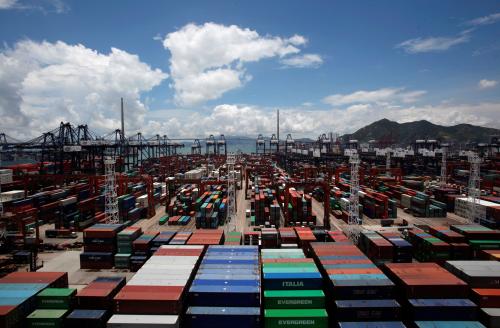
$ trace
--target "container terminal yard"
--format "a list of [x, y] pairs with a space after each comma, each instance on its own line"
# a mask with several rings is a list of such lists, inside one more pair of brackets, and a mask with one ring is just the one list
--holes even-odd
[[[313, 142], [296, 142], [291, 135], [280, 141], [278, 132], [267, 139], [258, 135], [252, 154], [228, 153], [224, 136], [186, 139], [183, 144], [160, 136], [145, 140], [140, 133], [126, 138], [119, 129], [103, 138], [96, 138], [86, 126], [61, 123], [60, 127], [28, 142], [19, 142], [2, 133], [2, 157], [33, 158], [32, 163], [1, 166], [1, 230], [0, 327], [281, 327], [500, 327], [500, 180], [498, 143], [494, 142], [457, 150], [436, 140], [416, 140], [412, 145], [388, 146], [373, 140], [367, 144], [323, 134]], [[187, 147], [188, 155], [177, 152]]]

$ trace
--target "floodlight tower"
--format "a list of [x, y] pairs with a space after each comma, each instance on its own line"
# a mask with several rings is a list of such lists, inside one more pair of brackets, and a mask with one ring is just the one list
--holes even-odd
[[447, 149], [446, 147], [442, 147], [442, 160], [441, 167], [440, 186], [444, 187], [447, 183]]
[[236, 185], [235, 172], [234, 168], [236, 160], [236, 155], [232, 152], [228, 154], [226, 159], [227, 173], [227, 181], [228, 187], [227, 194], [227, 223], [226, 227], [228, 232], [236, 231]]
[[391, 176], [391, 149], [389, 148], [387, 149], [386, 150], [386, 176], [389, 177]]
[[470, 164], [469, 177], [468, 192], [469, 204], [468, 213], [468, 217], [469, 223], [473, 223], [477, 220], [479, 221], [478, 205], [480, 196], [480, 167], [481, 159], [477, 153], [473, 151], [471, 151], [468, 156], [468, 160]]
[[[0, 185], [0, 217], [4, 216], [3, 215], [3, 200], [1, 196], [2, 191], [1, 188], [1, 182]], [[0, 152], [0, 168], [1, 166], [2, 161], [1, 156], [1, 151]], [[0, 146], [0, 150], [3, 150], [1, 149], [4, 147]], [[0, 238], [2, 234], [0, 231]]]
[[117, 189], [115, 171], [115, 159], [112, 157], [108, 157], [104, 159], [105, 171], [105, 215], [106, 223], [111, 224], [116, 224], [120, 222], [118, 209], [117, 194]]
[[350, 195], [349, 202], [349, 212], [348, 225], [349, 223], [348, 232], [349, 236], [356, 244], [359, 237], [360, 231], [359, 225], [362, 223], [359, 214], [359, 196], [358, 192], [360, 187], [359, 186], [359, 167], [360, 161], [358, 153], [352, 153], [349, 161], [351, 165]]

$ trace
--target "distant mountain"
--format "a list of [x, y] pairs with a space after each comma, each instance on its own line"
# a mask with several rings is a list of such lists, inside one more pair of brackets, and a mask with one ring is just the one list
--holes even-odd
[[372, 139], [390, 144], [408, 144], [413, 142], [418, 139], [436, 139], [442, 142], [457, 142], [461, 143], [474, 142], [489, 142], [492, 135], [500, 135], [500, 130], [498, 129], [476, 126], [468, 124], [461, 124], [453, 126], [443, 126], [434, 124], [425, 120], [405, 123], [399, 123], [386, 119], [382, 119], [364, 127], [351, 134], [347, 134], [343, 136], [343, 140], [355, 139], [361, 142], [366, 142]]

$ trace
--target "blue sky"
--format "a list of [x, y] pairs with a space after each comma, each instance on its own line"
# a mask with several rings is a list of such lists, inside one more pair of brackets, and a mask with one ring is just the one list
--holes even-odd
[[[112, 130], [117, 123], [117, 97], [124, 96], [129, 113], [128, 130], [184, 136], [202, 136], [209, 133], [244, 134], [271, 133], [274, 126], [274, 110], [279, 107], [283, 112], [283, 130], [302, 136], [314, 136], [331, 131], [342, 133], [349, 132], [384, 117], [402, 122], [423, 119], [446, 125], [462, 123], [478, 124], [500, 128], [500, 3], [496, 1], [198, 1], [128, 1], [0, 0], [0, 39], [3, 43], [0, 56], [0, 111], [9, 118], [1, 128], [21, 137], [39, 134], [62, 120], [88, 124], [98, 131]], [[125, 57], [120, 60], [113, 57], [111, 48], [115, 48]]]

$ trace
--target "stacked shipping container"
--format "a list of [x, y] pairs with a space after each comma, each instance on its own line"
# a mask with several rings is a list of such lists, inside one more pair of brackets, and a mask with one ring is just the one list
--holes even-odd
[[330, 313], [340, 322], [387, 321], [397, 321], [401, 319], [401, 309], [399, 303], [395, 300], [394, 285], [373, 262], [368, 259], [356, 246], [346, 242], [340, 243], [315, 243], [311, 245], [316, 259], [320, 266], [323, 274], [329, 278], [328, 291], [328, 298], [334, 301], [329, 305]]
[[36, 294], [48, 287], [55, 288], [66, 288], [68, 285], [68, 277], [67, 273], [51, 272], [14, 272], [0, 279], [0, 327], [22, 327], [26, 318], [36, 307], [37, 303], [36, 298]]
[[208, 327], [221, 328], [238, 326], [244, 328], [260, 328], [260, 276], [259, 251], [257, 246], [209, 246], [189, 291], [189, 307], [186, 313], [187, 326], [192, 328], [201, 327]]
[[[203, 246], [177, 246], [165, 245], [160, 247], [127, 284], [114, 298], [114, 307], [116, 315], [109, 320], [115, 326], [126, 321], [130, 324], [138, 321], [142, 322], [161, 321], [168, 327], [179, 325], [179, 315], [183, 312], [183, 302], [185, 298], [188, 286], [203, 250]], [[152, 318], [147, 315], [159, 315]], [[131, 314], [135, 316], [121, 316]]]
[[225, 192], [221, 186], [218, 186], [215, 191], [207, 191], [197, 199], [195, 204], [196, 216], [196, 228], [209, 228], [216, 229], [220, 225], [222, 225], [225, 221], [227, 213], [227, 199], [225, 196]]
[[81, 269], [111, 269], [114, 265], [114, 255], [116, 252], [116, 246], [117, 244], [116, 239], [117, 233], [121, 231], [125, 226], [122, 224], [96, 224], [84, 230], [83, 236], [84, 240], [84, 252], [80, 254], [80, 265]]
[[261, 249], [264, 293], [264, 319], [266, 327], [328, 327], [328, 317], [325, 307], [325, 296], [322, 289], [323, 285], [321, 275], [313, 260], [305, 257], [302, 249]]
[[[476, 321], [477, 317], [477, 306], [467, 298], [469, 294], [468, 286], [465, 282], [450, 273], [435, 263], [390, 263], [385, 265], [388, 275], [396, 282], [399, 292], [400, 298], [405, 310], [407, 320], [419, 322], [419, 324], [427, 325], [432, 324], [436, 321], [455, 321], [455, 326], [467, 326], [467, 322]], [[461, 323], [456, 321], [463, 321], [466, 323]]]

